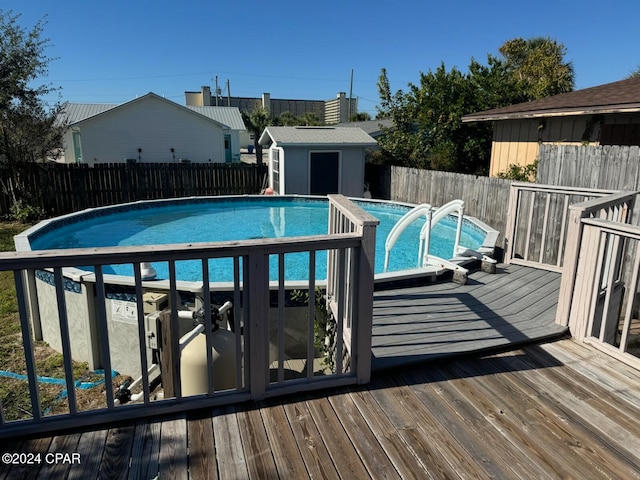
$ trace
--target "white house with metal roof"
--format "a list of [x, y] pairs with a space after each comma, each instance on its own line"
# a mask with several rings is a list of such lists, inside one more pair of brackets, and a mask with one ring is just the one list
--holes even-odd
[[64, 138], [63, 151], [59, 161], [67, 163], [85, 163], [92, 165], [99, 163], [145, 162], [164, 163], [192, 162], [196, 163], [223, 162], [231, 163], [240, 159], [240, 133], [246, 129], [239, 111], [236, 107], [205, 107], [183, 106], [151, 93], [122, 104], [90, 104], [66, 103], [61, 119], [69, 124]]
[[268, 126], [259, 139], [261, 145], [269, 146], [269, 170], [270, 186], [276, 194], [301, 194], [324, 195], [331, 193], [340, 193], [347, 196], [364, 197], [364, 174], [366, 149], [377, 146], [376, 141], [361, 129], [352, 127], [286, 127]]

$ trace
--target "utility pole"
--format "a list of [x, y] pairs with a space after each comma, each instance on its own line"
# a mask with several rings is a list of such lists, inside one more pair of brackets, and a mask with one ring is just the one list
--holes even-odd
[[228, 101], [227, 106], [229, 107], [231, 106], [230, 101], [231, 97], [230, 92], [230, 83], [228, 78], [227, 81], [227, 95]]

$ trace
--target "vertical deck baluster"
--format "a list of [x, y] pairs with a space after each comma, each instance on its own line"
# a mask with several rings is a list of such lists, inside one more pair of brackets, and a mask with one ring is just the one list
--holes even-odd
[[347, 343], [346, 348], [349, 354], [349, 370], [355, 374], [355, 362], [353, 362], [351, 356], [354, 352], [353, 347], [353, 325], [357, 320], [358, 300], [353, 292], [358, 292], [360, 288], [360, 280], [358, 276], [360, 257], [359, 252], [355, 249], [350, 249], [349, 254], [349, 270], [350, 268], [348, 291], [350, 292], [348, 297], [349, 301], [348, 309], [346, 311], [346, 323], [345, 328], [347, 335], [343, 335]]
[[284, 369], [285, 327], [285, 291], [284, 287], [285, 283], [285, 275], [284, 254], [280, 253], [278, 256], [278, 340], [277, 379], [278, 383], [284, 383]]
[[636, 240], [635, 258], [634, 258], [631, 282], [627, 290], [629, 292], [623, 324], [619, 349], [625, 353], [633, 314], [633, 309], [635, 301], [635, 296], [633, 292], [637, 291], [640, 268], [640, 240]]
[[[605, 333], [608, 321], [610, 321], [609, 316], [609, 307], [611, 302], [611, 298], [615, 285], [615, 278], [617, 271], [617, 264], [615, 259], [618, 255], [620, 243], [620, 236], [610, 233], [607, 237], [607, 242], [608, 246], [606, 254], [608, 267], [606, 271], [607, 278], [606, 283], [606, 289], [603, 307], [599, 336], [599, 341], [604, 342]], [[617, 323], [619, 319], [615, 319]]]
[[42, 413], [38, 386], [37, 381], [37, 374], [34, 353], [34, 347], [26, 304], [26, 298], [23, 277], [23, 271], [14, 270], [14, 278], [22, 336], [22, 340], [24, 348], [30, 398], [33, 419], [37, 422], [42, 419]]
[[597, 241], [595, 246], [598, 253], [597, 254], [595, 260], [596, 267], [593, 278], [584, 280], [593, 284], [591, 299], [590, 297], [587, 319], [588, 317], [588, 323], [586, 333], [586, 337], [593, 337], [593, 323], [598, 296], [601, 288], [601, 277], [603, 269], [604, 259], [604, 254], [607, 242], [602, 240], [607, 236], [603, 232], [598, 230], [597, 233]]
[[77, 415], [77, 407], [75, 387], [75, 383], [73, 373], [73, 364], [69, 333], [69, 328], [64, 289], [64, 279], [61, 267], [56, 267], [54, 271], [55, 285], [58, 315], [62, 350], [68, 401], [69, 411], [71, 415]]
[[545, 207], [543, 219], [543, 228], [541, 238], [541, 242], [539, 258], [539, 263], [543, 263], [544, 256], [546, 244], [547, 227], [549, 219], [549, 210], [550, 206], [551, 194], [547, 192], [546, 196]]
[[181, 359], [181, 354], [179, 346], [179, 338], [180, 340], [178, 317], [177, 311], [179, 307], [177, 303], [180, 299], [176, 284], [176, 273], [175, 260], [168, 260], [170, 303], [171, 307], [170, 316], [170, 324], [171, 338], [170, 347], [173, 354], [173, 360], [177, 363], [175, 370], [177, 376], [173, 378], [174, 386], [174, 396], [177, 401], [182, 400], [182, 392], [181, 385], [182, 381], [180, 373]]
[[338, 297], [337, 311], [336, 328], [336, 374], [343, 374], [343, 339], [345, 303], [345, 298], [348, 294], [345, 290], [345, 278], [346, 274], [345, 249], [341, 248], [338, 255], [338, 286], [337, 291], [339, 292]]
[[214, 395], [215, 389], [215, 377], [213, 353], [212, 322], [212, 311], [210, 285], [208, 258], [203, 258], [201, 262], [202, 266], [202, 277], [203, 285], [202, 290], [203, 298], [204, 320], [206, 346], [208, 385], [208, 395]]
[[102, 264], [94, 266], [96, 282], [96, 319], [98, 328], [102, 365], [104, 370], [107, 406], [110, 410], [115, 408], [114, 400], [113, 381], [112, 371], [110, 357], [110, 348], [108, 328], [106, 318], [106, 300], [104, 280], [102, 269]]
[[564, 197], [562, 218], [560, 225], [560, 238], [558, 244], [558, 250], [557, 255], [556, 266], [559, 267], [563, 266], [564, 262], [564, 251], [563, 251], [565, 244], [564, 237], [565, 239], [566, 232], [569, 227], [567, 223], [567, 218], [569, 209], [568, 204], [569, 199], [569, 195], [565, 193]]
[[138, 333], [138, 343], [140, 351], [141, 372], [142, 378], [143, 400], [145, 404], [150, 404], [150, 392], [147, 355], [144, 306], [142, 285], [141, 270], [140, 263], [133, 263], [134, 270], [135, 290], [137, 311]]
[[29, 269], [25, 271], [27, 288], [28, 293], [26, 297], [29, 307], [28, 311], [30, 313], [34, 339], [38, 341], [43, 339], [42, 327], [41, 323], [40, 312], [37, 295], [37, 289], [35, 273], [35, 269]]
[[524, 260], [529, 260], [529, 249], [531, 238], [531, 232], [533, 220], [534, 209], [536, 197], [536, 192], [531, 192], [531, 200], [527, 222], [527, 227], [525, 241]]
[[233, 262], [234, 266], [234, 324], [236, 348], [236, 388], [241, 389], [248, 384], [247, 353], [246, 348], [243, 348], [242, 337], [246, 338], [247, 333], [245, 329], [248, 317], [248, 302], [245, 296], [247, 285], [246, 279], [248, 275], [246, 257], [243, 257], [242, 265], [244, 273], [242, 288], [244, 290], [241, 295], [240, 276], [240, 257], [234, 256]]
[[308, 325], [307, 354], [307, 379], [311, 381], [314, 375], [315, 351], [315, 298], [315, 276], [316, 250], [309, 251], [309, 289], [308, 312]]
[[515, 254], [515, 247], [517, 239], [517, 219], [519, 218], [521, 203], [521, 192], [519, 188], [512, 184], [509, 193], [509, 202], [508, 207], [507, 222], [505, 230], [505, 246], [506, 250], [505, 255], [506, 263], [510, 263], [511, 259], [513, 259]]

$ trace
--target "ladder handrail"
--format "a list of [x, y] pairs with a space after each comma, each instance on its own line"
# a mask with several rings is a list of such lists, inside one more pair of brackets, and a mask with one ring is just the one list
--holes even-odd
[[[458, 223], [456, 233], [454, 248], [454, 256], [459, 249], [464, 207], [464, 201], [458, 199], [449, 202], [434, 211], [433, 207], [429, 204], [422, 204], [418, 205], [409, 211], [399, 219], [388, 234], [385, 244], [385, 250], [384, 271], [388, 271], [389, 256], [399, 237], [410, 224], [422, 216], [425, 216], [426, 221], [420, 232], [419, 242], [418, 264], [424, 267], [431, 262], [429, 252], [431, 229], [440, 221], [451, 213], [458, 212]], [[431, 255], [432, 260], [441, 265], [452, 269], [455, 265], [448, 261]]]
[[385, 252], [384, 271], [387, 271], [388, 267], [389, 255], [401, 233], [414, 221], [423, 215], [428, 219], [428, 216], [432, 209], [431, 204], [420, 204], [409, 211], [399, 219], [388, 234], [385, 244]]
[[[459, 248], [464, 210], [464, 201], [457, 199], [458, 200], [453, 200], [438, 208], [428, 220], [421, 230], [420, 237], [421, 246], [420, 251], [425, 253], [421, 258], [423, 267], [430, 263], [429, 258], [430, 237], [431, 231], [435, 226], [439, 222], [450, 214], [458, 211], [458, 219], [453, 251], [454, 257], [457, 253]], [[439, 263], [442, 259], [438, 258]], [[424, 244], [424, 249], [422, 248], [422, 244]]]

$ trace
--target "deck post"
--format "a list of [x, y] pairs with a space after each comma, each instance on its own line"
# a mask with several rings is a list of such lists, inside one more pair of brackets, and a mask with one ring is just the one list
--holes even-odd
[[596, 280], [601, 268], [602, 258], [601, 231], [597, 228], [587, 225], [583, 225], [580, 260], [575, 271], [574, 285], [570, 301], [567, 324], [573, 337], [580, 342], [589, 335], [587, 331], [592, 319], [594, 298], [594, 293], [597, 289]]
[[507, 220], [504, 237], [505, 248], [504, 263], [509, 264], [512, 257], [515, 239], [516, 223], [516, 218], [518, 214], [520, 191], [517, 186], [512, 183], [510, 187], [509, 202], [507, 213]]
[[[600, 198], [595, 199], [569, 206], [569, 218], [567, 228], [564, 259], [562, 270], [562, 275], [556, 319], [557, 325], [570, 326], [571, 310], [575, 291], [580, 287], [576, 284], [579, 266], [579, 261], [582, 256], [584, 227], [581, 220], [613, 206], [621, 206], [619, 213], [611, 220], [621, 223], [631, 223], [635, 202], [635, 197], [638, 192], [623, 192]], [[584, 248], [589, 247], [586, 243]]]
[[377, 223], [366, 223], [358, 226], [358, 232], [362, 234], [362, 243], [359, 250], [357, 290], [355, 294], [356, 311], [357, 315], [352, 324], [354, 330], [356, 355], [354, 360], [357, 381], [360, 385], [370, 382], [371, 368], [371, 358], [373, 302], [376, 229]]
[[249, 354], [249, 366], [248, 364], [250, 394], [252, 399], [259, 400], [264, 398], [268, 381], [269, 369], [268, 347], [269, 343], [269, 255], [262, 249], [253, 249], [248, 256], [248, 278], [244, 281], [249, 283], [244, 300], [249, 302], [248, 317], [244, 324], [248, 327], [247, 347]]
[[570, 311], [575, 285], [578, 266], [578, 260], [582, 240], [583, 230], [583, 225], [581, 221], [584, 214], [582, 209], [573, 205], [569, 205], [569, 217], [567, 229], [564, 258], [561, 281], [558, 304], [556, 315], [556, 323], [563, 326], [568, 326]]

